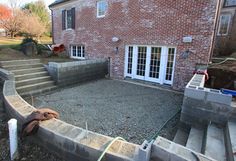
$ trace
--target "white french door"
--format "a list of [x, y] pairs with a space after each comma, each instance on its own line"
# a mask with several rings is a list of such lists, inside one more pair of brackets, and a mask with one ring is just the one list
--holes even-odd
[[155, 46], [129, 45], [131, 46], [126, 46], [125, 63], [125, 76], [133, 78], [138, 79], [154, 82], [162, 84], [168, 84], [172, 85], [173, 80], [174, 68], [175, 58], [176, 48], [171, 47], [159, 46]]

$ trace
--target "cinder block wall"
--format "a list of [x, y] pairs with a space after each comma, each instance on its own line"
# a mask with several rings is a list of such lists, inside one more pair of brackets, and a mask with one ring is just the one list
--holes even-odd
[[[124, 78], [125, 45], [143, 45], [166, 46], [170, 46], [177, 47], [177, 51], [173, 87], [175, 89], [183, 89], [191, 78], [196, 63], [207, 64], [209, 60], [211, 46], [214, 34], [217, 0], [180, 0], [176, 1], [170, 0], [144, 0], [140, 1], [130, 0], [108, 0], [109, 5], [107, 15], [103, 18], [96, 18], [96, 0], [77, 0], [66, 2], [52, 7], [53, 33], [54, 43], [64, 43], [68, 50], [71, 44], [85, 45], [85, 58], [111, 58], [111, 76], [115, 78]], [[75, 29], [62, 30], [62, 10], [66, 9], [70, 9], [75, 6], [75, 13], [76, 20]], [[193, 43], [183, 43], [183, 37], [192, 35]], [[186, 59], [181, 55], [188, 49], [194, 52]], [[120, 41], [116, 43], [111, 42], [114, 36], [118, 37]], [[114, 48], [119, 47], [119, 52], [117, 55]]]
[[225, 124], [229, 119], [234, 118], [235, 118], [234, 114], [235, 112], [234, 108], [231, 105], [232, 101], [232, 97], [231, 95], [227, 95], [222, 93], [218, 90], [207, 88], [204, 87], [205, 77], [206, 76], [202, 75], [195, 74], [191, 80], [188, 84], [185, 89], [184, 98], [182, 107], [181, 118], [181, 122], [182, 122], [188, 125], [201, 125], [208, 124], [210, 121], [215, 122], [221, 124]]
[[99, 59], [95, 60], [91, 60], [77, 61], [73, 62], [59, 63], [49, 62], [49, 64], [47, 68], [50, 74], [59, 86], [63, 86], [70, 85], [87, 81], [99, 79], [104, 78], [108, 73], [108, 60], [102, 59]]

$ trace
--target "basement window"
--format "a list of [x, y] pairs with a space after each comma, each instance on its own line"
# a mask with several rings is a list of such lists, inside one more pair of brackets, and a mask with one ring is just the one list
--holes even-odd
[[71, 48], [71, 55], [70, 53], [71, 57], [71, 58], [80, 59], [85, 59], [85, 47], [82, 45], [72, 45]]
[[107, 1], [103, 0], [101, 0], [97, 2], [97, 16], [98, 18], [105, 17], [106, 11], [107, 13], [108, 5]]
[[220, 16], [220, 21], [218, 31], [218, 35], [220, 36], [224, 36], [228, 35], [229, 28], [231, 16], [230, 14], [225, 14]]
[[232, 6], [236, 6], [236, 0], [225, 0], [225, 6], [228, 7]]

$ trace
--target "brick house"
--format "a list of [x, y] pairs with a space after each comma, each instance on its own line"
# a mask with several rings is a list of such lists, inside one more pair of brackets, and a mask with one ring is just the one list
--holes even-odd
[[171, 0], [58, 0], [49, 6], [52, 12], [53, 40], [56, 44], [63, 43], [66, 47], [71, 57], [81, 59], [104, 58], [110, 58], [110, 73], [113, 78], [123, 79], [127, 77], [141, 80], [170, 85], [175, 89], [182, 89], [192, 76], [195, 69], [196, 64], [208, 64], [212, 51], [212, 46], [215, 32], [217, 12], [220, 4], [219, 0], [179, 0], [175, 1]]
[[236, 0], [223, 0], [221, 6], [221, 10], [218, 25], [216, 38], [215, 49], [215, 55], [229, 55], [236, 51]]

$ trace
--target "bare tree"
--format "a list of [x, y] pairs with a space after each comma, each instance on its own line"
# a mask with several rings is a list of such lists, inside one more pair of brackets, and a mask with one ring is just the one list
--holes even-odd
[[28, 13], [30, 12], [25, 12], [24, 20], [23, 21], [27, 23], [23, 23], [21, 28], [21, 32], [25, 33], [27, 35], [25, 36], [32, 37], [36, 37], [38, 41], [41, 35], [42, 37], [42, 35], [46, 30], [46, 25], [40, 21], [39, 17], [33, 14]]
[[24, 12], [20, 11], [22, 10], [16, 9], [15, 9], [13, 14], [7, 19], [2, 19], [0, 22], [1, 26], [9, 33], [10, 33], [11, 37], [14, 38], [15, 34], [19, 32], [21, 29], [23, 22]]

